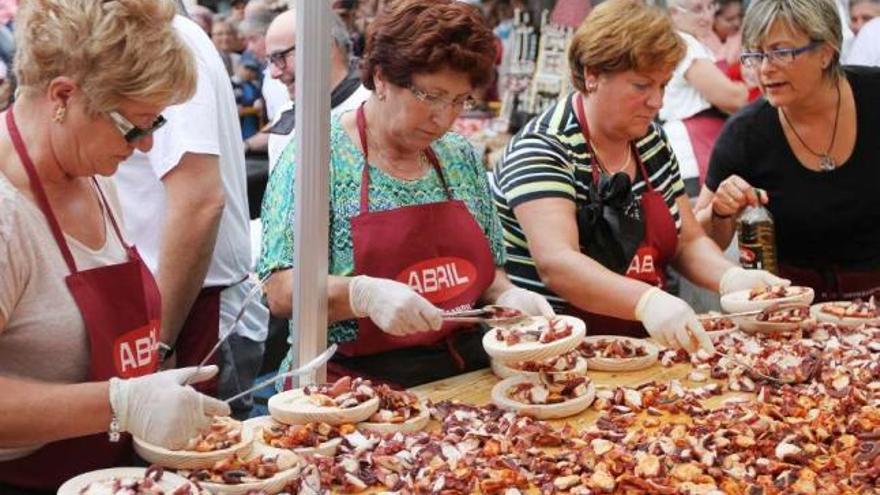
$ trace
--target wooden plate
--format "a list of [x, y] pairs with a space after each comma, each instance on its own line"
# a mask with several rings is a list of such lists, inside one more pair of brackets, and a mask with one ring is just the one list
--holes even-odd
[[760, 310], [762, 310], [775, 304], [782, 304], [795, 303], [808, 305], [812, 303], [815, 295], [813, 289], [808, 287], [791, 287], [796, 288], [805, 289], [802, 293], [788, 297], [773, 299], [754, 301], [749, 300], [750, 290], [745, 290], [734, 292], [721, 296], [720, 300], [722, 308], [725, 312], [732, 313]]
[[711, 340], [715, 341], [726, 335], [730, 334], [739, 330], [739, 326], [736, 322], [736, 320], [719, 313], [714, 314], [706, 314], [698, 315], [699, 320], [704, 323], [710, 320], [725, 318], [734, 322], [732, 327], [720, 330], [706, 330], [707, 336], [708, 334]]
[[290, 451], [284, 451], [279, 455], [292, 456], [298, 458], [297, 465], [289, 469], [277, 473], [273, 476], [263, 480], [245, 483], [235, 484], [224, 484], [201, 481], [198, 484], [204, 489], [215, 495], [246, 495], [250, 493], [262, 491], [269, 494], [276, 494], [280, 492], [290, 483], [296, 480], [301, 476], [303, 469], [306, 465], [304, 461]]
[[282, 452], [293, 452], [299, 455], [313, 455], [334, 456], [338, 447], [342, 443], [342, 438], [334, 438], [315, 447], [305, 447], [293, 449], [287, 449], [271, 446], [265, 443], [261, 432], [262, 428], [271, 426], [279, 423], [269, 416], [259, 416], [261, 417], [250, 418], [244, 422], [247, 428], [251, 430], [254, 439], [253, 446], [253, 454], [279, 455]]
[[740, 328], [746, 333], [753, 334], [776, 335], [789, 334], [798, 331], [802, 322], [769, 322], [759, 321], [752, 317], [747, 319], [743, 319], [740, 323]]
[[856, 327], [863, 324], [877, 323], [880, 322], [880, 317], [865, 318], [857, 317], [840, 317], [821, 311], [822, 305], [834, 303], [847, 302], [849, 301], [835, 301], [833, 302], [828, 302], [815, 304], [810, 307], [810, 313], [812, 317], [819, 321], [833, 323], [847, 327]]
[[[58, 495], [79, 495], [82, 489], [92, 483], [115, 478], [144, 478], [147, 468], [139, 467], [117, 467], [88, 472], [77, 476], [65, 482], [58, 490]], [[167, 494], [181, 486], [191, 484], [188, 480], [172, 472], [165, 471], [158, 484]]]
[[558, 404], [540, 405], [525, 404], [514, 400], [507, 396], [507, 390], [520, 383], [530, 381], [536, 383], [538, 382], [522, 375], [517, 375], [505, 379], [497, 383], [493, 388], [491, 394], [493, 403], [500, 408], [512, 411], [538, 419], [558, 419], [576, 415], [585, 410], [591, 405], [595, 397], [595, 386], [591, 380], [587, 387], [587, 393], [582, 396]]
[[[586, 326], [582, 320], [569, 316], [562, 315], [554, 317], [572, 326], [572, 334], [567, 337], [549, 343], [529, 342], [521, 343], [510, 346], [496, 339], [497, 329], [492, 329], [483, 336], [483, 346], [487, 353], [496, 360], [506, 362], [539, 361], [566, 353], [577, 347], [583, 339], [586, 333]], [[534, 326], [535, 322], [546, 323], [549, 319], [541, 317], [533, 317], [523, 322], [506, 328], [522, 328]]]
[[652, 366], [658, 361], [659, 351], [659, 347], [654, 343], [644, 339], [639, 339], [630, 337], [613, 335], [598, 335], [588, 337], [584, 339], [586, 342], [608, 340], [624, 340], [645, 348], [647, 355], [645, 356], [629, 358], [605, 358], [601, 357], [587, 358], [589, 369], [597, 371], [634, 371], [644, 369]]
[[253, 433], [242, 424], [241, 436], [242, 441], [230, 447], [210, 452], [201, 452], [182, 450], [175, 451], [151, 444], [138, 438], [134, 437], [134, 449], [137, 454], [150, 463], [167, 468], [180, 469], [194, 469], [209, 468], [219, 461], [233, 454], [244, 455], [250, 452], [253, 441]]
[[422, 404], [419, 405], [419, 414], [402, 423], [380, 423], [362, 422], [357, 425], [358, 429], [370, 431], [382, 434], [391, 434], [399, 432], [406, 433], [414, 433], [423, 430], [429, 421], [430, 415], [427, 408]]
[[[492, 359], [491, 364], [491, 368], [493, 372], [498, 378], [503, 379], [518, 375], [530, 377], [537, 379], [538, 372], [523, 371], [510, 366], [503, 362]], [[575, 365], [573, 369], [559, 372], [563, 373], [581, 375], [586, 375], [588, 368], [587, 360], [583, 356], [578, 356]], [[551, 375], [557, 372], [546, 372]]]
[[268, 400], [268, 408], [273, 419], [286, 424], [304, 424], [312, 422], [322, 422], [334, 425], [349, 423], [359, 423], [369, 418], [379, 408], [379, 398], [375, 397], [351, 408], [324, 407], [313, 404], [303, 392], [301, 388], [276, 394]]

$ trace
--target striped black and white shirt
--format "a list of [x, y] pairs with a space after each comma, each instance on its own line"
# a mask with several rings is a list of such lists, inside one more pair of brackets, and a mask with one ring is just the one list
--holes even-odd
[[[573, 104], [573, 96], [568, 96], [527, 123], [511, 140], [493, 173], [491, 185], [504, 232], [505, 246], [508, 254], [506, 268], [511, 279], [516, 285], [544, 294], [557, 310], [563, 309], [567, 303], [543, 285], [528, 248], [527, 240], [513, 212], [518, 205], [541, 198], [564, 198], [579, 203], [587, 201], [591, 180], [591, 158], [577, 120]], [[636, 147], [655, 190], [662, 194], [680, 232], [681, 220], [676, 200], [685, 191], [675, 156], [661, 127], [652, 123], [645, 136], [638, 140]], [[634, 179], [632, 188], [636, 199], [640, 199], [647, 186], [640, 171]]]

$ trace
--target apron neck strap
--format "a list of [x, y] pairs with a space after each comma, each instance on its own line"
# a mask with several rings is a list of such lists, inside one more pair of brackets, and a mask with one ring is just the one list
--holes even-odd
[[[364, 106], [366, 102], [363, 102], [358, 108], [356, 112], [356, 120], [358, 133], [364, 156], [364, 164], [362, 170], [362, 179], [360, 195], [360, 213], [369, 213], [369, 161], [367, 137], [366, 131], [367, 125], [365, 115]], [[441, 182], [448, 201], [453, 199], [438, 159], [432, 148], [428, 147], [423, 151], [426, 157], [436, 172]]]
[[14, 117], [14, 105], [11, 105], [6, 113], [6, 122], [14, 148], [28, 176], [31, 190], [39, 207], [47, 221], [54, 238], [71, 273], [77, 273], [75, 261], [49, 202], [48, 198], [21, 136]]
[[94, 186], [97, 191], [104, 208], [114, 230], [116, 236], [122, 246], [127, 249], [131, 248], [125, 241], [123, 237], [114, 214], [102, 190], [95, 177], [92, 177], [92, 181]]
[[[593, 183], [599, 182], [599, 169], [601, 165], [598, 157], [591, 145], [589, 126], [585, 116], [584, 103], [583, 104], [584, 96], [579, 92], [575, 94], [576, 106], [576, 117], [588, 151], [591, 157], [591, 172]], [[637, 148], [631, 140], [629, 144], [643, 178], [646, 184], [647, 190], [653, 192], [654, 188], [650, 181], [648, 174]]]

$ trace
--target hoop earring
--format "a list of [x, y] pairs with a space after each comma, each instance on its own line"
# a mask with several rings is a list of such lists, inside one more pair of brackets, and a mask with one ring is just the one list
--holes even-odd
[[66, 106], [60, 104], [56, 109], [53, 117], [53, 121], [60, 124], [64, 121], [66, 114]]

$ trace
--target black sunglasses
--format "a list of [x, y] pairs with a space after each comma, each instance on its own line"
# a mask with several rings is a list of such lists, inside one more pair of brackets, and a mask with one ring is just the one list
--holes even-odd
[[166, 124], [167, 120], [160, 114], [149, 127], [143, 128], [136, 126], [118, 112], [114, 110], [107, 112], [113, 122], [127, 143], [132, 143], [149, 136]]

